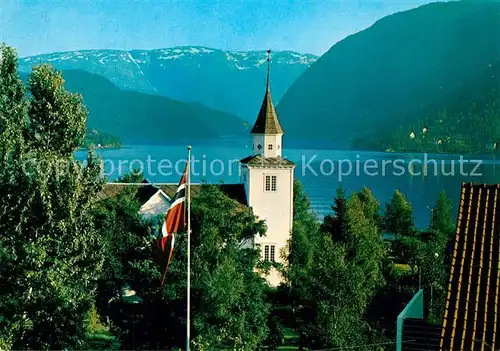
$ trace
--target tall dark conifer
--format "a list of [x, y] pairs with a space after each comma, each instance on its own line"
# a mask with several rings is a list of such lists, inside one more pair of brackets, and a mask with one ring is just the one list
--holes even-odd
[[345, 240], [347, 229], [346, 205], [347, 201], [345, 194], [345, 191], [340, 184], [336, 192], [336, 196], [334, 199], [334, 203], [331, 208], [332, 208], [333, 214], [325, 216], [324, 220], [321, 227], [322, 231], [329, 234], [335, 242], [341, 242]]

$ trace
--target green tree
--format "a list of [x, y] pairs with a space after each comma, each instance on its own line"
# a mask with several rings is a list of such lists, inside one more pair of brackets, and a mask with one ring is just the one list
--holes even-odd
[[419, 237], [411, 236], [406, 236], [399, 239], [398, 244], [400, 257], [402, 258], [403, 262], [409, 265], [414, 273], [416, 273], [419, 266], [424, 258], [424, 253], [426, 248], [424, 242]]
[[325, 216], [321, 228], [324, 233], [329, 233], [335, 242], [340, 242], [345, 240], [347, 229], [346, 206], [347, 201], [344, 190], [340, 185], [337, 190], [336, 195], [334, 199], [334, 205], [332, 206], [333, 214]]
[[28, 138], [32, 148], [45, 152], [67, 157], [73, 153], [75, 149], [81, 146], [85, 137], [87, 112], [81, 95], [68, 92], [64, 86], [64, 80], [61, 73], [55, 70], [50, 65], [44, 64], [34, 68], [29, 79], [29, 88], [32, 98], [29, 109], [29, 119]]
[[[294, 184], [293, 215], [293, 228], [288, 245], [289, 249], [289, 255], [287, 259], [289, 266], [284, 269], [283, 274], [287, 281], [287, 286], [282, 287], [278, 292], [274, 306], [276, 310], [273, 317], [279, 318], [279, 323], [294, 329], [300, 334], [305, 335], [306, 331], [304, 327], [306, 320], [301, 319], [304, 315], [302, 310], [304, 296], [307, 292], [311, 271], [315, 269], [316, 265], [315, 258], [315, 252], [323, 239], [320, 233], [320, 223], [316, 215], [311, 208], [310, 202], [299, 180], [295, 180]], [[273, 319], [271, 325], [276, 324]]]
[[[125, 188], [115, 197], [108, 198], [99, 202], [93, 213], [95, 225], [102, 238], [102, 247], [105, 253], [106, 261], [98, 286], [96, 297], [96, 305], [99, 313], [111, 322], [111, 332], [120, 339], [122, 348], [133, 349], [138, 346], [153, 348], [154, 341], [158, 341], [158, 335], [154, 333], [156, 327], [154, 317], [147, 309], [131, 309], [121, 297], [122, 289], [127, 286], [137, 291], [139, 296], [146, 300], [145, 305], [151, 302], [154, 309], [158, 295], [160, 272], [154, 256], [155, 242], [159, 228], [159, 222], [156, 218], [148, 219], [143, 218], [139, 212], [140, 206], [137, 195], [138, 187], [132, 185]], [[133, 314], [139, 311], [139, 317]], [[165, 325], [161, 322], [160, 327]]]
[[0, 192], [4, 196], [0, 206], [0, 242], [3, 252], [0, 268], [0, 308], [3, 315], [1, 333], [9, 334], [13, 349], [46, 349], [85, 348], [85, 329], [84, 322], [91, 304], [104, 259], [101, 248], [101, 239], [94, 227], [91, 213], [95, 196], [102, 186], [100, 161], [90, 152], [85, 166], [73, 159], [73, 152], [79, 147], [79, 139], [68, 136], [84, 135], [86, 114], [81, 99], [65, 91], [59, 74], [45, 65], [34, 69], [30, 82], [31, 99], [26, 137], [36, 136], [35, 140], [24, 140], [27, 148], [12, 155], [9, 161], [0, 167]]
[[435, 206], [432, 211], [431, 222], [431, 230], [432, 230], [440, 234], [441, 237], [446, 241], [452, 239], [454, 235], [455, 229], [455, 221], [452, 209], [452, 204], [450, 200], [447, 196], [445, 191], [443, 190], [439, 195], [438, 199]]
[[454, 230], [454, 226], [452, 218], [452, 208], [451, 203], [444, 192], [440, 193], [435, 206], [432, 212], [430, 230], [429, 232], [423, 232], [418, 235], [412, 236], [402, 236], [397, 243], [397, 249], [401, 259], [411, 266], [414, 280], [413, 289], [416, 290], [419, 286], [427, 291], [424, 296], [426, 300], [426, 312], [430, 320], [437, 323], [441, 321], [444, 308], [447, 286], [446, 270], [445, 263], [446, 249], [453, 237]]
[[425, 296], [427, 297], [428, 315], [429, 319], [434, 322], [438, 322], [442, 320], [444, 309], [447, 290], [447, 270], [445, 264], [447, 251], [447, 247], [452, 244], [454, 238], [455, 228], [451, 202], [443, 190], [439, 195], [431, 214], [431, 232], [422, 237], [423, 242], [422, 265], [422, 281], [428, 292]]
[[363, 211], [366, 218], [373, 220], [375, 224], [379, 227], [381, 219], [379, 214], [380, 208], [380, 204], [377, 200], [373, 195], [372, 191], [368, 187], [363, 187], [357, 194], [363, 206]]
[[[364, 281], [368, 296], [372, 295], [382, 282], [382, 261], [385, 255], [385, 248], [383, 244], [380, 232], [373, 219], [373, 213], [366, 210], [359, 194], [353, 194], [350, 198], [347, 203], [348, 236], [346, 242], [348, 256], [356, 266], [361, 268], [364, 273]], [[370, 217], [366, 217], [365, 212], [369, 213]]]
[[10, 154], [14, 149], [22, 147], [22, 132], [25, 126], [26, 119], [27, 103], [25, 96], [25, 89], [19, 76], [17, 71], [18, 59], [15, 50], [3, 43], [0, 49], [0, 149], [1, 161], [7, 162]]
[[[266, 281], [254, 270], [260, 258], [260, 252], [252, 248], [246, 248], [242, 243], [252, 240], [259, 233], [265, 233], [266, 229], [263, 222], [258, 220], [248, 211], [239, 207], [235, 202], [227, 197], [215, 186], [205, 185], [200, 194], [193, 203], [193, 240], [195, 251], [193, 262], [193, 282], [194, 294], [200, 297], [193, 322], [195, 339], [207, 349], [217, 349], [228, 348], [242, 350], [254, 350], [266, 339], [268, 330], [266, 323], [268, 319], [269, 307], [265, 301]], [[186, 261], [177, 259], [176, 263], [180, 264]]]
[[448, 287], [447, 268], [445, 265], [445, 248], [446, 246], [439, 242], [426, 242], [421, 245], [421, 258], [420, 262], [421, 266], [421, 275], [422, 285], [426, 292], [424, 295], [427, 315], [429, 320], [434, 323], [441, 323], [443, 316], [446, 296]]
[[[254, 350], [267, 339], [269, 310], [266, 300], [267, 283], [255, 270], [260, 259], [260, 252], [243, 244], [259, 233], [265, 233], [265, 224], [258, 220], [247, 210], [225, 195], [214, 185], [203, 185], [200, 191], [192, 200], [191, 273], [191, 330], [194, 350], [217, 350], [221, 349], [244, 350]], [[174, 254], [163, 288], [159, 287], [166, 257], [164, 253], [151, 254], [154, 248], [154, 234], [158, 229], [153, 222], [143, 221], [138, 214], [139, 206], [132, 192], [101, 204], [99, 226], [107, 238], [107, 255], [115, 257], [108, 260], [114, 268], [106, 271], [107, 276], [117, 283], [110, 286], [102, 285], [105, 293], [102, 297], [102, 303], [124, 282], [128, 283], [144, 301], [144, 306], [152, 306], [135, 315], [136, 324], [122, 323], [124, 319], [131, 319], [132, 315], [125, 315], [119, 303], [104, 309], [103, 315], [111, 319], [121, 339], [123, 348], [153, 349], [158, 347], [170, 349], [185, 346], [186, 307], [186, 236], [184, 232], [176, 235]], [[121, 221], [117, 231], [112, 225]], [[135, 328], [134, 339], [132, 332]]]
[[378, 289], [383, 283], [382, 270], [382, 261], [385, 255], [385, 249], [382, 242], [379, 229], [372, 217], [366, 217], [364, 205], [360, 198], [359, 194], [354, 194], [343, 204], [345, 211], [345, 233], [342, 240], [336, 240], [328, 233], [324, 233], [324, 237], [316, 241], [313, 258], [314, 266], [308, 271], [299, 288], [294, 289], [295, 294], [293, 303], [297, 308], [296, 316], [299, 326], [298, 330], [302, 337], [302, 345], [314, 348], [343, 347], [361, 345], [379, 336], [370, 333], [370, 327], [366, 317], [368, 304]]
[[144, 174], [138, 169], [134, 169], [131, 173], [126, 174], [116, 179], [115, 182], [120, 183], [143, 183], [145, 180]]
[[299, 180], [295, 180], [294, 185], [293, 213], [293, 227], [289, 243], [289, 255], [287, 259], [289, 263], [290, 270], [284, 272], [290, 281], [295, 281], [294, 284], [298, 284], [298, 281], [308, 274], [310, 270], [314, 268], [314, 264], [313, 257], [316, 246], [320, 237], [319, 230], [320, 228], [318, 219], [315, 213], [311, 210], [310, 202]]
[[368, 326], [364, 317], [367, 301], [366, 287], [364, 286], [362, 269], [347, 258], [348, 254], [342, 244], [334, 242], [327, 234], [321, 242], [321, 249], [316, 252], [315, 259], [317, 266], [311, 273], [310, 285], [304, 297], [304, 301], [308, 308], [303, 310], [301, 319], [306, 321], [306, 344], [313, 349], [351, 347], [365, 344], [367, 340]]
[[411, 236], [416, 234], [412, 207], [410, 203], [402, 193], [398, 190], [396, 190], [390, 202], [386, 206], [384, 215], [382, 219], [382, 229], [392, 234], [397, 238], [404, 236]]

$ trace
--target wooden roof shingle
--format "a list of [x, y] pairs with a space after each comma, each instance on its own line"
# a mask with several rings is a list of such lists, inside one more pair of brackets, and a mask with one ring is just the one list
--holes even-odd
[[255, 123], [251, 131], [252, 134], [283, 134], [283, 131], [281, 127], [272, 101], [270, 89], [267, 89], [257, 118]]
[[239, 161], [242, 164], [259, 167], [264, 167], [287, 168], [292, 168], [296, 165], [291, 161], [287, 160], [286, 158], [280, 157], [265, 157], [260, 154], [249, 156]]
[[500, 237], [499, 226], [500, 214], [498, 210], [500, 198], [500, 184], [490, 185], [476, 185], [468, 183], [462, 184], [456, 235], [454, 245], [443, 324], [442, 324], [440, 350], [498, 350], [500, 343], [499, 312], [500, 278]]
[[267, 60], [267, 73], [266, 92], [258, 115], [255, 123], [251, 131], [252, 134], [266, 134], [270, 135], [283, 134], [283, 131], [280, 125], [272, 100], [270, 88], [270, 60], [271, 50], [267, 50], [268, 55]]

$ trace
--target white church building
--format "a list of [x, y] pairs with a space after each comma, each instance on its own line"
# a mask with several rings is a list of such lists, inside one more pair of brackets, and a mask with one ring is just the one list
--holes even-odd
[[[248, 205], [259, 219], [264, 219], [267, 227], [267, 232], [265, 236], [256, 238], [255, 243], [261, 250], [262, 259], [283, 263], [283, 258], [287, 256], [286, 250], [293, 225], [293, 203], [294, 163], [282, 157], [282, 142], [283, 130], [280, 125], [271, 97], [269, 68], [270, 64], [268, 57], [268, 69], [265, 95], [255, 123], [251, 131], [253, 138], [252, 155], [241, 160], [242, 174], [241, 181], [244, 185]], [[267, 278], [270, 285], [277, 286], [280, 282], [282, 277], [273, 269]]]
[[[263, 101], [255, 123], [251, 131], [253, 139], [252, 154], [240, 160], [241, 168], [241, 179], [240, 184], [223, 184], [219, 185], [222, 191], [241, 205], [248, 207], [260, 219], [265, 220], [267, 231], [265, 236], [257, 236], [252, 244], [260, 249], [262, 260], [286, 264], [287, 248], [293, 225], [293, 189], [295, 164], [282, 157], [283, 146], [282, 141], [283, 132], [271, 98], [270, 79], [270, 60], [268, 56], [267, 82]], [[177, 184], [167, 183], [157, 183], [153, 184], [146, 182], [142, 184], [107, 183], [99, 196], [100, 200], [118, 195], [122, 190], [129, 186], [135, 186], [139, 187], [137, 195], [141, 205], [140, 213], [147, 217], [163, 214], [168, 208], [177, 188]], [[277, 286], [282, 280], [282, 276], [273, 268], [266, 278], [270, 286]], [[200, 184], [190, 184], [193, 197], [199, 192]]]

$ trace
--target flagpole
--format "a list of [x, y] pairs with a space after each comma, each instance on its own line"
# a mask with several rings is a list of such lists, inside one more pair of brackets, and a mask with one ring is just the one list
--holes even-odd
[[191, 201], [190, 196], [191, 174], [190, 164], [191, 162], [191, 146], [188, 146], [188, 157], [187, 161], [188, 163], [187, 186], [187, 310], [186, 341], [186, 351], [190, 351], [190, 275], [191, 271], [190, 266], [190, 251], [191, 229], [191, 217], [190, 209]]

